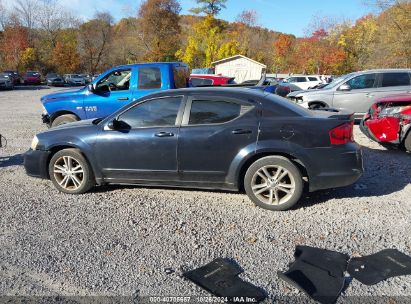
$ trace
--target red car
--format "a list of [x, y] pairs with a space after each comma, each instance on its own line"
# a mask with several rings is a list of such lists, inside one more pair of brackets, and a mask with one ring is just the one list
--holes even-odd
[[378, 100], [370, 109], [361, 122], [360, 127], [363, 133], [373, 140], [385, 146], [392, 146], [394, 145], [405, 149], [411, 153], [411, 94], [400, 94], [396, 95], [388, 96]]
[[24, 84], [41, 84], [41, 76], [39, 72], [32, 71], [28, 71], [23, 77], [23, 80]]
[[234, 79], [236, 78], [219, 75], [203, 74], [192, 74], [189, 79], [190, 87], [212, 86], [217, 86], [231, 84], [235, 84]]

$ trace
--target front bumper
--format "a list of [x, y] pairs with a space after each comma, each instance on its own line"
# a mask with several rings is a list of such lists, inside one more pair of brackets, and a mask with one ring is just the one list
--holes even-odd
[[342, 187], [350, 185], [356, 182], [362, 175], [364, 171], [363, 164], [362, 150], [358, 144], [354, 143], [329, 148], [321, 149], [313, 149], [311, 155], [311, 159], [314, 160], [313, 174], [310, 175], [309, 190], [312, 191]]
[[48, 124], [49, 125], [51, 121], [51, 119], [49, 115], [47, 114], [42, 114], [42, 121], [44, 124]]
[[24, 154], [24, 165], [27, 175], [40, 178], [47, 179], [49, 178], [48, 171], [48, 162], [50, 154], [50, 151], [32, 150], [31, 149]]

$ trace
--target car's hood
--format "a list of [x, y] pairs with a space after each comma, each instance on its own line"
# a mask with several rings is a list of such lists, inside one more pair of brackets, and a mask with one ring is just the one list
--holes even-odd
[[59, 101], [62, 100], [67, 99], [71, 99], [77, 96], [80, 96], [84, 94], [84, 89], [78, 89], [72, 90], [74, 89], [70, 89], [68, 90], [61, 91], [59, 92], [46, 95], [41, 98], [41, 102], [44, 104], [51, 102]]
[[93, 123], [94, 120], [97, 120], [95, 119], [90, 119], [86, 120], [83, 120], [75, 122], [65, 124], [55, 127], [51, 128], [44, 132], [43, 133], [57, 132], [63, 130], [66, 132], [66, 131], [74, 129], [86, 127], [91, 126], [95, 126]]

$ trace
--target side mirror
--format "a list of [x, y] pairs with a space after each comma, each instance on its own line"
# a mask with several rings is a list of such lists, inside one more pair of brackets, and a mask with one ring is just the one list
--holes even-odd
[[91, 92], [95, 92], [95, 88], [93, 84], [89, 84], [88, 86], [88, 90]]
[[119, 129], [118, 128], [120, 124], [116, 117], [115, 119], [114, 119], [107, 124], [104, 129], [105, 130], [107, 131]]
[[340, 86], [338, 90], [341, 91], [351, 91], [351, 86], [347, 84], [344, 84]]

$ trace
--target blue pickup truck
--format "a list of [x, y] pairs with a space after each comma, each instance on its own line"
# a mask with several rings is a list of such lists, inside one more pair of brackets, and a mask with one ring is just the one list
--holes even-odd
[[113, 68], [103, 73], [89, 85], [80, 89], [74, 90], [69, 90], [57, 93], [47, 95], [41, 98], [44, 109], [42, 117], [44, 123], [52, 127], [71, 122], [87, 119], [99, 118], [108, 116], [128, 103], [136, 100], [144, 96], [157, 91], [186, 87], [190, 73], [189, 68], [186, 64], [178, 62], [171, 63], [150, 63], [119, 66]]

